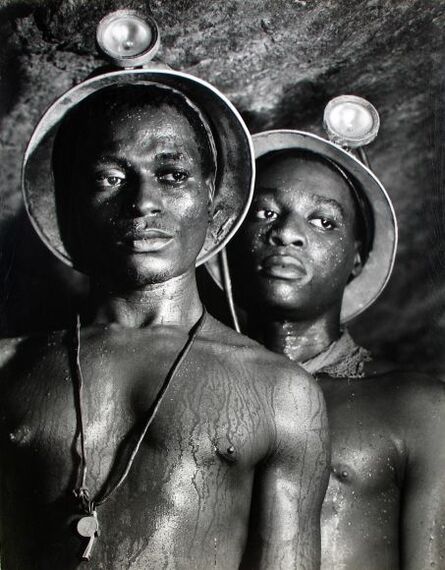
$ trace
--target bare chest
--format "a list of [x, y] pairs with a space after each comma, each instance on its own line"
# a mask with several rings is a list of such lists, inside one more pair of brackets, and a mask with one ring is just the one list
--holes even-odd
[[[27, 562], [45, 554], [38, 550], [43, 538], [41, 527], [51, 536], [51, 555], [56, 560], [67, 557], [66, 568], [74, 567], [78, 549], [86, 546], [71, 528], [79, 515], [72, 493], [81, 476], [80, 406], [82, 410], [87, 467], [86, 482], [93, 499], [112, 491], [107, 501], [98, 506], [101, 535], [95, 547], [95, 560], [103, 560], [103, 568], [126, 567], [121, 560], [138, 559], [132, 567], [170, 567], [174, 559], [190, 560], [189, 567], [209, 567], [209, 560], [217, 559], [220, 568], [237, 566], [247, 527], [255, 464], [269, 451], [271, 414], [266, 393], [261, 391], [242, 362], [197, 348], [191, 352], [173, 379], [136, 453], [137, 443], [153, 410], [153, 405], [178, 351], [167, 343], [137, 347], [123, 341], [121, 346], [91, 345], [85, 343], [81, 361], [84, 378], [83, 391], [79, 398], [72, 367], [64, 352], [39, 354], [11, 370], [1, 407], [0, 457], [2, 473], [2, 519], [9, 522], [2, 538], [19, 557], [26, 550]], [[203, 551], [204, 532], [221, 538], [217, 545], [212, 542], [209, 552], [195, 561], [194, 555]], [[116, 489], [116, 484], [129, 465], [123, 485]], [[13, 536], [24, 537], [22, 543], [16, 545]]]
[[331, 436], [331, 471], [328, 491], [325, 502], [326, 506], [330, 505], [333, 511], [338, 512], [344, 507], [348, 509], [351, 504], [366, 503], [380, 499], [385, 500], [398, 496], [403, 477], [404, 463], [404, 445], [390, 416], [389, 409], [367, 393], [353, 387], [339, 395], [329, 390], [325, 392]]
[[328, 488], [322, 508], [322, 547], [323, 559], [322, 568], [364, 568], [372, 570], [388, 567], [397, 568], [398, 523], [400, 514], [401, 487], [403, 483], [405, 459], [404, 444], [391, 411], [391, 398], [382, 399], [370, 389], [353, 383], [347, 386], [331, 385], [325, 392], [331, 436], [331, 470]]
[[[80, 452], [80, 435], [83, 428], [89, 472], [96, 490], [102, 487], [112, 471], [122, 470], [137, 444], [149, 419], [150, 425], [142, 441], [132, 478], [139, 473], [153, 473], [153, 485], [158, 481], [158, 473], [189, 470], [201, 470], [207, 474], [235, 468], [249, 469], [267, 452], [269, 425], [264, 401], [245, 376], [224, 363], [196, 353], [187, 360], [172, 380], [158, 409], [154, 411], [154, 406], [175, 355], [145, 359], [107, 358], [102, 354], [96, 358], [91, 354], [84, 359], [84, 388], [80, 394], [69, 365], [50, 363], [51, 375], [32, 382], [19, 377], [16, 388], [8, 394], [8, 411], [3, 422], [2, 445], [6, 456], [21, 469], [29, 462], [39, 466], [43, 477], [54, 482], [50, 495], [56, 496], [77, 474]], [[42, 372], [40, 365], [34, 374]]]

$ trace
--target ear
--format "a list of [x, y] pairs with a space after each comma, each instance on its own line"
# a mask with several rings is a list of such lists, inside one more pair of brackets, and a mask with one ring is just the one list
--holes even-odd
[[355, 243], [355, 252], [352, 271], [351, 270], [350, 280], [351, 280], [358, 276], [362, 272], [363, 266], [363, 262], [361, 256], [360, 250], [361, 244], [358, 240]]

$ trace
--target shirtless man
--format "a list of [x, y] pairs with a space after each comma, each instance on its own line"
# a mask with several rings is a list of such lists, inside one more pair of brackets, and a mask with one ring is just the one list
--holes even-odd
[[[89, 567], [97, 569], [236, 569], [243, 562], [248, 569], [315, 569], [319, 567], [319, 515], [328, 477], [325, 414], [322, 392], [308, 374], [205, 314], [196, 289], [195, 262], [206, 248], [210, 252], [218, 246], [214, 222], [230, 190], [228, 180], [243, 180], [231, 170], [244, 160], [244, 168], [251, 168], [248, 136], [220, 94], [182, 74], [141, 71], [115, 73], [88, 81], [59, 100], [40, 123], [27, 154], [24, 185], [28, 210], [39, 234], [54, 253], [90, 275], [92, 300], [75, 327], [46, 336], [5, 340], [1, 346], [2, 364], [0, 377], [1, 521], [2, 570], [75, 569], [90, 555]], [[61, 117], [52, 160], [55, 185], [42, 171], [47, 140], [39, 135], [47, 127], [50, 134]], [[220, 105], [222, 133], [213, 135], [202, 114]], [[251, 172], [235, 192], [247, 194]], [[194, 89], [202, 104], [200, 109], [189, 97]], [[175, 83], [187, 87], [188, 96], [170, 86]], [[148, 420], [161, 401], [151, 425]], [[239, 212], [232, 211], [231, 225]], [[162, 398], [166, 380], [171, 382]]]
[[229, 247], [229, 260], [236, 302], [247, 311], [247, 332], [272, 350], [300, 363], [315, 375], [325, 395], [332, 440], [332, 461], [330, 481], [322, 512], [322, 569], [327, 570], [415, 570], [445, 567], [445, 385], [411, 373], [377, 371], [366, 350], [356, 345], [342, 325], [375, 300], [391, 273], [396, 239], [395, 222], [390, 204], [377, 179], [347, 152], [324, 140], [306, 133], [272, 131], [254, 136], [258, 172], [254, 200], [243, 226]]

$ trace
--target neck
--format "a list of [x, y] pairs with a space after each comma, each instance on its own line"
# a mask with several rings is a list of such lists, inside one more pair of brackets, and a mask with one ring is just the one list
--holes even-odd
[[315, 319], [296, 321], [290, 318], [271, 319], [253, 323], [249, 322], [249, 328], [255, 338], [272, 351], [286, 356], [290, 359], [297, 362], [303, 362], [316, 356], [328, 348], [330, 344], [339, 338], [340, 333], [339, 310], [334, 310]]
[[91, 284], [89, 315], [89, 320], [94, 323], [113, 323], [124, 327], [137, 328], [155, 325], [168, 324], [189, 328], [193, 326], [202, 314], [202, 307], [197, 288], [194, 268], [192, 271], [164, 282], [149, 285], [137, 290], [116, 291], [109, 287], [97, 282]]

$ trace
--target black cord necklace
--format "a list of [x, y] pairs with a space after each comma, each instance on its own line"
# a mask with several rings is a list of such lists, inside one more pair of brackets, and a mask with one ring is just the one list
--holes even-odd
[[118, 490], [127, 478], [137, 454], [149, 428], [153, 421], [169, 386], [175, 375], [188, 354], [195, 340], [202, 328], [206, 317], [206, 310], [203, 306], [202, 315], [189, 332], [188, 339], [175, 359], [160, 388], [151, 407], [151, 411], [135, 444], [128, 460], [116, 484], [104, 492], [100, 492], [92, 499], [86, 480], [88, 471], [86, 458], [85, 429], [83, 413], [82, 398], [84, 380], [80, 360], [80, 334], [81, 328], [80, 315], [77, 313], [74, 348], [75, 354], [75, 391], [80, 437], [81, 458], [80, 473], [80, 483], [74, 491], [74, 495], [79, 501], [82, 511], [86, 514], [77, 521], [77, 531], [80, 536], [90, 539], [82, 555], [83, 560], [90, 560], [95, 540], [99, 535], [99, 522], [96, 508], [106, 502], [114, 492]]

